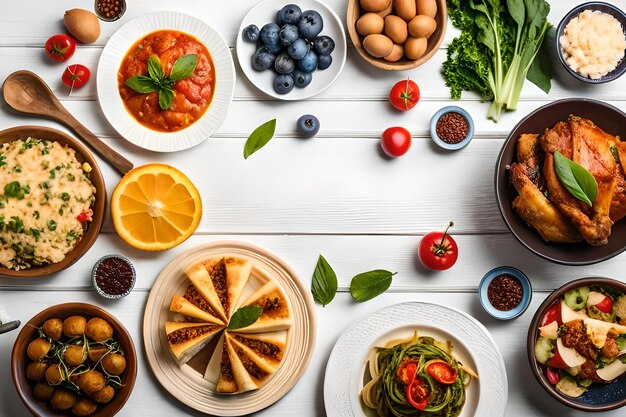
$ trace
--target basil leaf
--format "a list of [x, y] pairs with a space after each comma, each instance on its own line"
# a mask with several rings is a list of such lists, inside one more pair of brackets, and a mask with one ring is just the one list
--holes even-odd
[[167, 89], [163, 89], [159, 90], [159, 105], [162, 110], [168, 110], [174, 98], [175, 94], [173, 90]]
[[353, 298], [358, 301], [361, 302], [367, 301], [385, 292], [390, 287], [392, 280], [392, 276], [396, 274], [385, 270], [373, 270], [356, 275], [352, 280], [350, 286], [350, 292]]
[[325, 306], [333, 300], [336, 294], [338, 286], [337, 276], [332, 268], [323, 256], [319, 255], [318, 261], [315, 268], [312, 279], [311, 291], [315, 301], [323, 306]]
[[127, 79], [125, 84], [130, 88], [140, 93], [149, 93], [160, 90], [159, 86], [152, 78], [145, 76], [134, 76]]
[[597, 196], [598, 188], [597, 182], [591, 173], [582, 166], [570, 160], [557, 151], [554, 154], [554, 163], [556, 173], [561, 183], [567, 190], [570, 194], [592, 207]]
[[234, 330], [246, 327], [256, 322], [263, 312], [263, 308], [255, 305], [241, 307], [235, 311], [230, 320], [227, 330]]
[[157, 55], [151, 55], [148, 60], [148, 71], [150, 78], [151, 78], [158, 83], [162, 80], [165, 76], [161, 63]]
[[196, 66], [198, 59], [198, 55], [194, 54], [189, 54], [181, 57], [176, 60], [172, 68], [169, 78], [172, 82], [178, 81], [188, 77], [192, 74]]
[[244, 158], [247, 159], [251, 155], [264, 146], [271, 140], [275, 132], [276, 124], [276, 119], [272, 119], [256, 128], [248, 138], [244, 146]]

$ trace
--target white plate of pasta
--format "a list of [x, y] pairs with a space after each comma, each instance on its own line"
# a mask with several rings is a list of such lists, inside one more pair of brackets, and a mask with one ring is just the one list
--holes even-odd
[[455, 417], [486, 416], [503, 417], [507, 399], [507, 379], [502, 356], [490, 335], [483, 325], [469, 315], [444, 306], [418, 302], [410, 302], [395, 305], [375, 312], [361, 320], [339, 338], [329, 358], [324, 385], [325, 406], [328, 417], [384, 417], [388, 416], [437, 417], [446, 415]]

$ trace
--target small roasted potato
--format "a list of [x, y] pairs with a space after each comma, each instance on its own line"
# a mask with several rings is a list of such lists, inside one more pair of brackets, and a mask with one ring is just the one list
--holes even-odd
[[98, 406], [95, 402], [85, 397], [81, 397], [74, 405], [72, 409], [72, 414], [79, 417], [88, 416], [94, 413]]
[[124, 356], [120, 354], [116, 353], [111, 353], [103, 357], [101, 364], [104, 370], [108, 373], [114, 375], [119, 375], [125, 371], [126, 367], [126, 361]]
[[62, 335], [63, 327], [63, 321], [58, 318], [49, 319], [43, 324], [42, 329], [45, 335], [50, 338], [54, 340], [59, 341]]
[[93, 400], [100, 404], [105, 404], [111, 401], [115, 395], [115, 391], [113, 387], [107, 385], [98, 391], [88, 394]]
[[30, 342], [27, 348], [27, 354], [29, 358], [33, 361], [38, 361], [46, 356], [49, 351], [51, 347], [51, 343], [47, 339], [43, 338], [37, 338]]
[[98, 342], [104, 341], [112, 338], [113, 334], [113, 328], [108, 322], [103, 319], [98, 317], [95, 317], [87, 322], [85, 329], [85, 334], [91, 339]]
[[82, 336], [85, 332], [86, 324], [86, 319], [82, 316], [72, 316], [67, 318], [63, 322], [63, 333], [66, 337], [73, 338], [78, 336]]
[[360, 0], [361, 7], [368, 12], [379, 12], [384, 10], [388, 7], [392, 0]]
[[384, 18], [384, 31], [385, 35], [391, 39], [395, 44], [403, 44], [406, 40], [408, 36], [407, 24], [404, 20], [397, 16], [393, 15], [390, 15]]
[[403, 45], [398, 44], [394, 44], [392, 52], [388, 55], [384, 57], [385, 60], [390, 62], [394, 62], [398, 61], [403, 58], [404, 54], [404, 49]]
[[384, 24], [384, 19], [376, 13], [366, 13], [360, 17], [356, 22], [355, 26], [358, 33], [362, 36], [366, 36], [372, 34], [379, 34], [383, 32]]
[[102, 346], [90, 346], [88, 349], [88, 357], [90, 361], [91, 362], [95, 364], [96, 363], [101, 359], [103, 355], [107, 354], [109, 351], [108, 347]]
[[65, 379], [65, 375], [59, 364], [54, 364], [50, 365], [47, 369], [45, 373], [45, 378], [49, 385], [57, 385], [61, 383]]
[[382, 58], [388, 55], [392, 52], [393, 48], [393, 43], [391, 39], [384, 35], [378, 34], [371, 34], [366, 37], [363, 41], [363, 46], [366, 51], [372, 56], [378, 58]]
[[54, 387], [46, 383], [37, 383], [34, 388], [33, 393], [36, 399], [47, 402], [50, 401], [53, 396], [55, 391]]
[[62, 388], [56, 388], [50, 402], [52, 408], [62, 410], [66, 410], [72, 408], [76, 403], [78, 398], [76, 394], [66, 389]]
[[436, 0], [416, 0], [417, 15], [425, 15], [434, 19], [437, 14], [437, 5]]
[[50, 364], [43, 362], [32, 362], [27, 365], [27, 375], [28, 379], [39, 382], [45, 379], [46, 371]]
[[414, 60], [419, 58], [424, 55], [427, 47], [427, 38], [417, 38], [409, 37], [405, 43], [404, 48], [405, 56], [409, 59]]
[[63, 355], [63, 359], [66, 365], [72, 367], [77, 366], [81, 364], [86, 360], [87, 356], [86, 346], [76, 345], [67, 346]]
[[416, 16], [416, 0], [394, 0], [395, 10], [395, 14], [406, 22], [410, 21], [412, 19]]
[[93, 393], [102, 389], [105, 385], [105, 378], [103, 374], [97, 371], [91, 370], [84, 373], [80, 374], [78, 378], [77, 383], [80, 389], [86, 393]]

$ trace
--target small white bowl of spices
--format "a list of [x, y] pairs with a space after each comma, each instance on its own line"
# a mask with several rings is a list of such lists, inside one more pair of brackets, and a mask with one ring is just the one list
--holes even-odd
[[431, 138], [435, 144], [443, 149], [450, 150], [458, 150], [467, 146], [472, 139], [474, 134], [474, 123], [469, 113], [460, 107], [456, 106], [448, 106], [441, 109], [434, 114], [431, 120], [430, 127], [430, 134]]

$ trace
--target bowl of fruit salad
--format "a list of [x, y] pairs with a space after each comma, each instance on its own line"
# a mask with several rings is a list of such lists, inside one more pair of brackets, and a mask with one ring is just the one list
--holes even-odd
[[603, 411], [615, 409], [626, 405], [626, 350], [626, 283], [607, 278], [582, 278], [570, 282], [554, 291], [539, 307], [530, 324], [527, 342], [528, 357], [533, 374], [542, 387], [553, 397], [565, 405], [584, 411]]
[[293, 101], [309, 98], [322, 92], [336, 80], [345, 64], [347, 47], [346, 38], [340, 19], [328, 6], [317, 0], [299, 0], [296, 4], [283, 0], [264, 0], [251, 9], [241, 22], [236, 45], [236, 52], [239, 63], [245, 75], [252, 84], [264, 93], [276, 99]]

